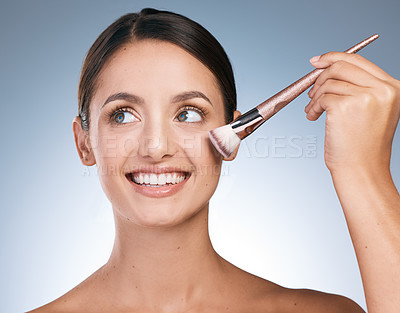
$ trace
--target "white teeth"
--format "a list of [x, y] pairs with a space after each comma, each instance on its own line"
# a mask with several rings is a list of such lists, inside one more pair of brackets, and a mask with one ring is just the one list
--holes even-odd
[[150, 173], [150, 184], [153, 185], [157, 185], [157, 175], [152, 173], [151, 175]]
[[154, 173], [145, 173], [147, 174], [139, 173], [135, 173], [133, 177], [133, 181], [138, 184], [142, 185], [157, 186], [164, 186], [168, 184], [176, 184], [181, 182], [186, 179], [184, 174], [173, 172], [175, 173], [158, 174], [160, 175], [158, 175]]
[[165, 174], [162, 174], [158, 176], [158, 185], [165, 185], [166, 183], [166, 178]]

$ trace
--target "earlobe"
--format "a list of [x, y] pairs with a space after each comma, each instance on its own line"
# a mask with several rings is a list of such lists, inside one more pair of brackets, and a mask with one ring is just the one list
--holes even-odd
[[96, 162], [94, 156], [93, 151], [91, 148], [90, 141], [88, 136], [88, 132], [83, 129], [82, 130], [81, 122], [81, 118], [78, 116], [76, 116], [73, 121], [73, 130], [77, 151], [83, 165], [90, 166], [91, 166], [97, 163]]
[[[234, 152], [227, 158], [223, 157], [223, 160], [226, 161], [231, 161], [235, 159], [239, 149], [240, 145], [240, 143], [236, 148]], [[235, 120], [239, 117], [241, 116], [241, 112], [237, 110], [235, 110], [233, 116], [233, 120]]]

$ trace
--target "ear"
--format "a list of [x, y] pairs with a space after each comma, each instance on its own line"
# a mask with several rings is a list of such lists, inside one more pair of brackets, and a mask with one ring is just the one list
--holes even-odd
[[[236, 148], [234, 152], [227, 158], [223, 157], [223, 160], [226, 161], [231, 161], [235, 159], [239, 149], [240, 143], [239, 144]], [[235, 110], [233, 114], [233, 120], [235, 120], [239, 117], [241, 116], [241, 112], [237, 110]]]
[[82, 129], [81, 122], [81, 118], [78, 116], [76, 116], [73, 121], [73, 130], [75, 141], [76, 147], [80, 158], [83, 165], [90, 166], [94, 165], [96, 163], [92, 149], [90, 143], [88, 131], [86, 131]]

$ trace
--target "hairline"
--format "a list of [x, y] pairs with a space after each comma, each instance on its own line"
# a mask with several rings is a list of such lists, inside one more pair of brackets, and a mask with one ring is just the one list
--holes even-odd
[[[92, 103], [98, 89], [101, 88], [101, 77], [103, 73], [107, 67], [112, 61], [116, 54], [124, 48], [134, 44], [139, 43], [143, 41], [149, 41], [161, 43], [167, 43], [179, 48], [193, 57], [200, 62], [203, 66], [207, 68], [212, 75], [215, 86], [219, 91], [219, 93], [222, 99], [222, 103], [224, 107], [223, 113], [225, 123], [227, 120], [225, 105], [225, 99], [223, 89], [218, 79], [209, 67], [193, 54], [188, 51], [181, 46], [175, 43], [168, 40], [156, 38], [139, 38], [135, 35], [131, 35], [133, 36], [126, 41], [122, 43], [109, 55], [107, 57], [100, 70], [93, 81], [93, 87], [90, 99], [88, 99], [88, 118], [90, 122], [91, 121], [90, 117], [91, 113], [91, 109]], [[85, 131], [89, 132], [92, 123], [89, 122], [89, 128]]]

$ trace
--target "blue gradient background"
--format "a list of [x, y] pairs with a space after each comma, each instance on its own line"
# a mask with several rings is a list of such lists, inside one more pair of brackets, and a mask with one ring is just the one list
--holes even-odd
[[[110, 23], [123, 14], [151, 6], [184, 14], [205, 26], [222, 43], [231, 59], [237, 80], [239, 110], [245, 112], [312, 69], [308, 61], [312, 56], [332, 50], [344, 50], [374, 33], [380, 33], [382, 38], [360, 53], [395, 77], [400, 78], [399, 1], [241, 1], [65, 1], [2, 1], [0, 5], [0, 37], [1, 41], [0, 78], [2, 118], [1, 124], [2, 152], [0, 156], [1, 180], [0, 243], [0, 312], [21, 312], [40, 306], [60, 296], [79, 283], [107, 261], [113, 243], [114, 229], [111, 207], [101, 189], [95, 169], [82, 166], [75, 151], [71, 123], [77, 112], [77, 87], [83, 58], [93, 41]], [[210, 231], [214, 247], [225, 258], [245, 270], [282, 285], [293, 288], [308, 288], [345, 295], [366, 307], [357, 263], [343, 214], [323, 159], [324, 117], [315, 122], [308, 122], [303, 111], [308, 99], [306, 95], [302, 95], [245, 141], [236, 160], [225, 165], [220, 184], [211, 202]], [[392, 171], [396, 185], [400, 186], [400, 143], [397, 131], [392, 156]], [[316, 139], [314, 155], [309, 155], [308, 135]]]

